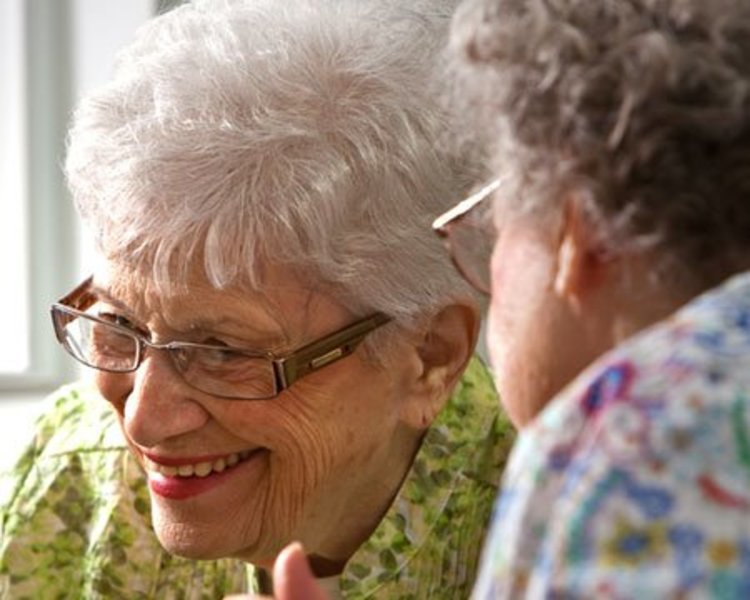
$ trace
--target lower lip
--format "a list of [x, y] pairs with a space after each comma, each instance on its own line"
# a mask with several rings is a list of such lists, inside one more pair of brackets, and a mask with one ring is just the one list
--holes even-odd
[[153, 471], [148, 471], [148, 481], [151, 491], [160, 496], [173, 500], [182, 500], [197, 496], [217, 487], [236, 474], [247, 469], [251, 465], [260, 461], [265, 453], [265, 449], [258, 449], [252, 453], [240, 463], [220, 473], [214, 472], [204, 477], [193, 476], [189, 477], [172, 477]]

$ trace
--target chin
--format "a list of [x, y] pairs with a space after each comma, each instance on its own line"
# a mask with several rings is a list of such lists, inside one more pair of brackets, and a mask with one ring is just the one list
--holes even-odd
[[163, 548], [173, 555], [196, 560], [213, 560], [227, 557], [233, 554], [230, 540], [216, 535], [217, 532], [207, 532], [182, 523], [160, 523], [155, 514], [154, 529], [158, 539]]
[[162, 532], [157, 529], [157, 536], [162, 546], [172, 555], [195, 560], [211, 560], [225, 557], [227, 553], [225, 548], [219, 548], [209, 543], [205, 540], [194, 539], [191, 535], [175, 535], [174, 531], [166, 532]]
[[157, 537], [162, 546], [169, 554], [192, 560], [216, 560], [230, 558], [239, 559], [257, 566], [272, 566], [275, 557], [285, 544], [266, 544], [257, 543], [246, 545], [227, 539], [226, 533], [215, 532], [211, 535], [195, 530], [183, 524], [172, 524], [162, 527], [155, 527]]

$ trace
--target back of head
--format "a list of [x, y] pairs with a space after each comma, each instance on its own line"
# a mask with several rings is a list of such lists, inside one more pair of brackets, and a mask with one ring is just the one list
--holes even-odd
[[454, 85], [462, 113], [476, 116], [475, 130], [486, 132], [498, 173], [505, 176], [502, 196], [519, 211], [555, 212], [566, 195], [573, 193], [584, 200], [602, 238], [613, 251], [650, 249], [661, 259], [654, 270], [662, 282], [699, 291], [750, 264], [750, 3], [743, 0], [604, 0], [555, 0], [547, 2], [512, 0], [474, 0], [461, 9], [452, 38], [456, 57]]
[[445, 118], [435, 99], [434, 86], [453, 2], [424, 2], [404, 8], [397, 2], [349, 0], [204, 0], [182, 6], [142, 27], [134, 43], [120, 54], [114, 80], [82, 101], [70, 132], [67, 174], [76, 204], [93, 231], [105, 257], [148, 272], [159, 285], [181, 285], [197, 261], [216, 288], [235, 283], [260, 288], [264, 264], [284, 265], [318, 285], [334, 291], [354, 308], [367, 306], [405, 319], [466, 289], [446, 262], [428, 225], [431, 219], [462, 194], [469, 180], [466, 166], [440, 147]]

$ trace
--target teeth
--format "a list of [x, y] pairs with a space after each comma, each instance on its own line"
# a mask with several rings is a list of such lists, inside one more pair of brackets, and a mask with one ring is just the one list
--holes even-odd
[[201, 462], [195, 466], [194, 470], [194, 474], [200, 477], [204, 477], [212, 472], [212, 462]]
[[156, 463], [148, 459], [145, 459], [145, 465], [149, 470], [157, 472], [169, 477], [193, 477], [191, 476], [205, 477], [215, 472], [220, 473], [246, 459], [254, 452], [251, 450], [245, 450], [238, 453], [231, 453], [212, 462], [206, 461], [195, 464], [182, 465], [178, 467], [162, 465]]
[[194, 469], [192, 465], [182, 465], [178, 467], [178, 475], [182, 477], [188, 477], [193, 475], [194, 473]]

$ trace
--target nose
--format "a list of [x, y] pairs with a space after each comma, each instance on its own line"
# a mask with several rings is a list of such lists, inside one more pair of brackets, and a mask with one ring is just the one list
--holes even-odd
[[132, 387], [123, 404], [123, 408], [121, 412], [123, 427], [128, 438], [142, 448], [154, 448], [167, 441], [200, 429], [210, 419], [210, 415], [199, 401], [194, 398], [197, 393], [185, 383], [174, 369], [166, 352], [147, 352], [144, 360], [132, 378]]

